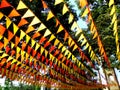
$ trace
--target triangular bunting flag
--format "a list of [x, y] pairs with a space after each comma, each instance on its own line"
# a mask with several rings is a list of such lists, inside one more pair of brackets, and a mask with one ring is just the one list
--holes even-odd
[[88, 6], [84, 11], [82, 15], [80, 16], [83, 17], [84, 17], [90, 12]]
[[23, 37], [27, 34], [21, 30], [20, 36], [20, 40], [24, 38]]
[[73, 51], [79, 47], [75, 44], [72, 51]]
[[14, 8], [8, 16], [9, 17], [15, 17], [20, 16], [20, 15]]
[[74, 30], [78, 28], [77, 22], [74, 21], [74, 22], [71, 27], [71, 30], [74, 31], [76, 31]]
[[14, 36], [18, 30], [19, 29], [17, 25], [13, 24], [13, 28]]
[[15, 63], [16, 62], [18, 61], [15, 59], [14, 58], [11, 64]]
[[83, 31], [81, 30], [83, 29], [79, 28], [76, 33], [75, 36], [77, 36]]
[[109, 3], [109, 7], [113, 5], [114, 4], [114, 0], [110, 0]]
[[56, 38], [53, 34], [50, 36], [49, 42]]
[[58, 49], [60, 49], [63, 45], [61, 42], [58, 46]]
[[66, 50], [65, 46], [63, 46], [62, 49], [62, 53]]
[[56, 28], [59, 24], [58, 18], [57, 20], [56, 18], [56, 24], [55, 26]]
[[43, 5], [44, 10], [45, 9], [48, 8], [48, 7], [44, 0], [41, 0]]
[[85, 38], [83, 34], [81, 34], [78, 40], [79, 41], [80, 41]]
[[36, 16], [35, 16], [29, 26], [32, 26], [41, 22]]
[[15, 45], [12, 41], [11, 43], [11, 48], [12, 50]]
[[74, 17], [70, 12], [68, 20], [69, 25], [72, 21], [73, 21]]
[[7, 17], [6, 18], [6, 28], [8, 29], [11, 23], [12, 23], [10, 19]]
[[94, 34], [93, 39], [95, 39], [98, 35], [97, 30]]
[[116, 21], [114, 20], [117, 20], [117, 17], [115, 13], [114, 13], [111, 24], [112, 24]]
[[6, 47], [9, 42], [8, 39], [7, 40], [4, 36], [4, 49]]
[[80, 2], [80, 4], [81, 8], [85, 7], [87, 4], [87, 0], [79, 0]]
[[35, 30], [36, 29], [32, 26], [29, 26], [27, 30], [26, 29], [26, 33], [29, 33]]
[[114, 14], [116, 10], [115, 9], [115, 5], [113, 5], [111, 10], [110, 15], [113, 15]]
[[40, 46], [37, 42], [35, 48], [36, 52]]
[[40, 54], [42, 55], [45, 49], [41, 46]]
[[31, 47], [33, 47], [35, 45], [36, 41], [32, 39], [31, 42]]
[[14, 34], [12, 32], [8, 31], [8, 41], [10, 41], [14, 36]]
[[50, 11], [48, 12], [47, 21], [52, 18], [54, 17], [53, 13]]
[[2, 0], [1, 3], [0, 8], [10, 7], [11, 5], [6, 1], [8, 0]]
[[42, 22], [37, 31], [37, 32], [42, 30], [46, 28], [46, 27]]
[[47, 29], [44, 34], [44, 38], [45, 37], [51, 34], [51, 32]]
[[4, 17], [3, 13], [0, 12], [0, 20]]
[[82, 46], [87, 42], [86, 38], [84, 38], [81, 45]]
[[55, 5], [59, 4], [63, 2], [63, 0], [55, 0]]
[[45, 57], [47, 57], [48, 53], [47, 49], [46, 51], [45, 49]]
[[19, 54], [21, 50], [18, 46], [16, 49], [16, 53]]
[[27, 20], [26, 20], [23, 18], [21, 18], [20, 23], [19, 21], [18, 27], [20, 27], [26, 24], [28, 24]]
[[38, 32], [37, 32], [31, 37], [34, 39], [42, 35]]
[[3, 53], [1, 57], [1, 59], [8, 56], [8, 54], [4, 53]]
[[57, 39], [55, 39], [54, 44], [54, 46], [58, 45], [60, 41]]
[[63, 30], [64, 29], [62, 25], [60, 25], [57, 31], [57, 34]]
[[35, 16], [32, 11], [28, 9], [24, 15], [23, 14], [22, 18], [26, 18]]
[[6, 29], [6, 28], [0, 24], [0, 34], [2, 37], [4, 33]]
[[29, 42], [31, 37], [27, 35], [26, 36], [26, 44], [28, 44], [28, 42]]
[[65, 3], [63, 6], [62, 13], [63, 15], [69, 11], [67, 6], [66, 5]]
[[17, 5], [17, 10], [22, 9], [24, 9], [28, 7], [21, 1], [23, 0], [20, 0], [18, 6]]

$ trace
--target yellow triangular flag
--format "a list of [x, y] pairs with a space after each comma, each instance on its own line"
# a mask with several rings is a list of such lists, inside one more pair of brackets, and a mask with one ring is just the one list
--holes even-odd
[[30, 26], [40, 23], [41, 21], [35, 16], [29, 26]]
[[17, 5], [17, 10], [22, 9], [24, 9], [28, 7], [20, 0], [18, 6]]
[[75, 44], [73, 48], [73, 51], [79, 47]]
[[93, 47], [89, 46], [89, 54], [91, 52], [92, 48]]
[[18, 61], [15, 59], [14, 58], [11, 64], [15, 63], [16, 62]]
[[94, 34], [93, 39], [95, 39], [98, 35], [97, 30]]
[[58, 34], [60, 32], [64, 29], [62, 25], [60, 25], [57, 31]]
[[63, 0], [55, 0], [55, 5], [59, 4], [63, 2]]
[[26, 29], [26, 33], [29, 33], [35, 30], [36, 29], [32, 26], [29, 26], [27, 30]]
[[54, 46], [58, 45], [60, 41], [57, 39], [55, 39]]
[[73, 21], [74, 17], [70, 12], [68, 20], [69, 25], [72, 21]]
[[9, 42], [7, 38], [4, 37], [4, 49], [6, 47]]
[[114, 20], [118, 20], [117, 19], [116, 13], [114, 13], [111, 24], [112, 24], [116, 21]]
[[114, 23], [113, 30], [114, 30], [114, 34], [115, 36], [118, 32], [116, 31], [118, 30], [117, 23], [117, 19]]
[[81, 16], [81, 17], [85, 17], [89, 12], [89, 8], [86, 8]]
[[0, 21], [4, 15], [0, 12]]
[[66, 5], [65, 3], [63, 6], [62, 13], [63, 15], [69, 11], [67, 6]]
[[40, 54], [42, 55], [45, 49], [41, 46]]
[[13, 28], [14, 36], [18, 30], [19, 29], [17, 25], [13, 24]]
[[[12, 23], [10, 19], [7, 17], [6, 18], [6, 25], [7, 29], [8, 29], [11, 23]], [[14, 24], [13, 23], [13, 25], [14, 25]]]
[[35, 16], [32, 11], [28, 9], [24, 15], [23, 14], [22, 18], [26, 18], [30, 17]]
[[90, 46], [89, 43], [86, 43], [84, 50], [85, 48], [85, 50]]
[[70, 36], [68, 39], [68, 45], [71, 45], [72, 39]]
[[71, 30], [74, 31], [75, 31], [76, 28], [78, 28], [77, 22], [74, 21], [74, 22], [71, 27]]
[[46, 51], [45, 49], [45, 57], [47, 57], [48, 53], [47, 49]]
[[35, 49], [36, 52], [40, 46], [37, 42], [36, 44]]
[[9, 55], [5, 53], [4, 54], [3, 52], [1, 59], [7, 56]]
[[63, 45], [61, 42], [58, 46], [58, 49], [60, 49]]
[[18, 46], [16, 49], [17, 55], [21, 50]]
[[26, 45], [30, 40], [30, 36], [26, 35]]
[[24, 31], [23, 33], [22, 29], [20, 35], [20, 40], [23, 39], [24, 36], [26, 35]]
[[109, 3], [109, 7], [114, 4], [114, 0], [110, 0]]
[[113, 5], [111, 10], [110, 15], [113, 15], [114, 14], [116, 10], [115, 9], [115, 5]]
[[29, 58], [29, 54], [27, 53], [26, 52], [25, 59], [27, 60]]
[[81, 30], [83, 29], [79, 28], [76, 33], [75, 36], [77, 36], [83, 31]]
[[86, 38], [84, 38], [81, 45], [82, 46], [87, 42]]
[[32, 39], [31, 42], [31, 47], [33, 47], [35, 45], [36, 41]]
[[72, 53], [69, 52], [67, 59], [69, 59], [71, 57]]
[[62, 53], [66, 50], [65, 46], [63, 46], [62, 49]]
[[12, 48], [16, 45], [15, 44], [11, 42], [11, 49], [14, 49]]
[[51, 34], [50, 30], [47, 29], [44, 34], [44, 38], [45, 37]]
[[85, 38], [83, 34], [81, 34], [78, 40], [78, 42]]
[[56, 38], [53, 34], [52, 34], [49, 40], [49, 42]]
[[[69, 53], [69, 51], [67, 50], [65, 50], [64, 56], [68, 55]], [[64, 51], [64, 50], [63, 49], [63, 51]]]
[[42, 22], [37, 31], [37, 32], [42, 30], [46, 28], [46, 27]]
[[7, 60], [7, 62], [8, 62], [14, 58], [10, 56], [9, 56]]
[[55, 16], [53, 14], [50, 10], [47, 17], [47, 21]]

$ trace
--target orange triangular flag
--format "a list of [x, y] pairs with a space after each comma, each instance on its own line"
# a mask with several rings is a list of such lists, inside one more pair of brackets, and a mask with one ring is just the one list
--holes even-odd
[[56, 21], [56, 26], [55, 26], [56, 28], [59, 24], [59, 22], [57, 18]]
[[38, 32], [37, 32], [31, 37], [34, 39], [40, 36], [41, 34]]
[[82, 8], [87, 5], [87, 0], [80, 0], [80, 4], [81, 8]]
[[21, 18], [20, 23], [19, 21], [18, 27], [20, 27], [26, 24], [28, 24], [27, 20], [26, 20], [23, 18]]
[[14, 34], [12, 32], [8, 31], [8, 41], [10, 41], [14, 36]]
[[3, 27], [0, 23], [0, 35], [3, 35], [6, 29], [7, 28]]
[[7, 38], [4, 37], [4, 47], [6, 47], [9, 42]]
[[19, 37], [16, 36], [15, 39], [15, 45], [17, 46], [20, 40]]
[[34, 27], [30, 26], [30, 28], [29, 26], [26, 32], [27, 33], [28, 33], [34, 30]]
[[6, 0], [2, 0], [1, 3], [0, 8], [10, 7], [11, 6]]
[[44, 10], [46, 8], [48, 8], [47, 3], [46, 5], [45, 1], [41, 0], [43, 5]]
[[14, 8], [8, 16], [9, 17], [15, 17], [20, 16], [20, 15]]

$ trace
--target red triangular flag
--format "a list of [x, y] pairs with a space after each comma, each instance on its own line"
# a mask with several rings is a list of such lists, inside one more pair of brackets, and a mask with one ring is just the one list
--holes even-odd
[[9, 46], [6, 46], [6, 51], [7, 55], [10, 50]]
[[8, 41], [10, 41], [14, 36], [14, 34], [12, 32], [8, 31]]
[[0, 8], [10, 7], [11, 6], [6, 0], [2, 0], [1, 3]]

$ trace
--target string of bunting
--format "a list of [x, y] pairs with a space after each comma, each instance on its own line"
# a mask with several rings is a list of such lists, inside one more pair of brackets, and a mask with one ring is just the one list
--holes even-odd
[[116, 7], [114, 3], [114, 0], [110, 0], [109, 2], [109, 6], [111, 9], [110, 16], [112, 16], [112, 20], [111, 25], [113, 25], [113, 29], [116, 43], [116, 54], [119, 60], [120, 60], [120, 53], [119, 42], [118, 31], [117, 22], [118, 24], [116, 12]]
[[86, 21], [91, 22], [90, 26], [90, 30], [93, 35], [93, 39], [97, 39], [98, 44], [99, 48], [100, 55], [101, 54], [104, 58], [104, 59], [107, 64], [109, 68], [110, 66], [110, 62], [108, 58], [102, 43], [100, 39], [100, 37], [97, 30], [96, 26], [92, 17], [89, 6], [87, 0], [80, 0], [80, 4], [81, 8], [85, 8], [84, 12], [82, 13], [81, 17], [83, 17], [87, 16], [88, 18], [87, 17], [88, 20]]
[[[81, 54], [80, 55], [81, 55], [81, 58], [83, 58], [83, 59], [87, 59], [87, 61], [90, 61], [87, 57], [87, 56], [85, 56], [84, 52], [82, 52], [82, 50], [78, 47], [78, 45], [75, 43], [75, 41], [72, 39], [72, 37], [68, 34], [67, 30], [65, 30], [65, 28], [62, 25], [52, 12], [51, 10], [49, 12], [47, 17], [47, 20], [48, 20], [54, 17], [56, 21], [56, 26], [58, 26], [60, 24], [60, 25], [57, 32], [57, 33], [64, 30], [65, 31], [65, 38], [68, 37], [69, 40], [68, 40], [68, 45], [70, 45], [71, 48], [71, 45], [75, 45], [76, 46], [76, 49], [78, 48]], [[42, 1], [44, 5], [43, 6], [44, 6], [44, 8], [48, 8], [47, 4], [42, 0]], [[79, 60], [77, 59], [77, 62], [79, 62]], [[78, 64], [79, 65], [79, 64]], [[79, 67], [79, 66], [78, 67]]]
[[[83, 46], [84, 44], [85, 48], [83, 49], [89, 49], [89, 52], [91, 60], [96, 60], [98, 63], [99, 65], [100, 63], [98, 59], [98, 58], [90, 45], [88, 41], [82, 32], [84, 31], [79, 27], [77, 23], [74, 19], [74, 15], [72, 14], [64, 1], [65, 0], [61, 1], [62, 4], [63, 1], [64, 5], [62, 11], [63, 11], [62, 14], [63, 15], [67, 13], [68, 11], [69, 13], [68, 22], [69, 24], [73, 22], [73, 24], [71, 26], [71, 31], [76, 31], [75, 37], [76, 35], [77, 37], [80, 33], [80, 37], [78, 38], [78, 42], [82, 40], [82, 42], [81, 46]], [[55, 0], [55, 5], [60, 4], [61, 3], [58, 3], [56, 4], [57, 0]]]

